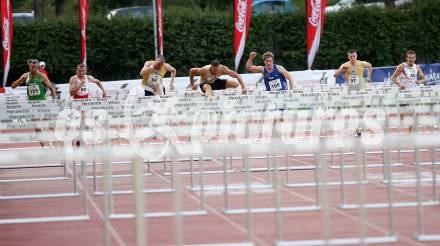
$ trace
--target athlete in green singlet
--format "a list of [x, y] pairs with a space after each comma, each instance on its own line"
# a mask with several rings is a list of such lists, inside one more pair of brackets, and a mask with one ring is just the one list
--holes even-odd
[[[12, 83], [12, 88], [14, 89], [22, 84], [26, 81], [27, 92], [27, 96], [29, 101], [33, 101], [46, 100], [46, 92], [48, 88], [51, 93], [53, 99], [55, 100], [57, 95], [55, 90], [52, 85], [47, 76], [40, 72], [39, 71], [39, 61], [35, 60], [28, 61], [29, 68], [29, 72], [25, 73], [17, 80]], [[49, 145], [49, 143], [39, 138], [40, 145], [44, 148]], [[38, 134], [41, 134], [42, 130], [41, 128], [35, 128], [35, 132]]]
[[32, 60], [28, 62], [29, 68], [29, 72], [25, 73], [17, 80], [12, 83], [12, 88], [14, 89], [22, 84], [26, 82], [28, 100], [32, 101], [39, 100], [46, 100], [46, 92], [48, 89], [51, 93], [53, 99], [57, 98], [56, 97], [56, 92], [46, 75], [42, 74], [39, 70], [39, 62], [36, 60]]

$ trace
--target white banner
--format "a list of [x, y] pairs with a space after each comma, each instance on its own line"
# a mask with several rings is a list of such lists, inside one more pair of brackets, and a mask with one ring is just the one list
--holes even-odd
[[291, 75], [293, 75], [294, 80], [297, 85], [297, 86], [301, 87], [308, 86], [312, 86], [320, 84], [334, 85], [335, 83], [335, 79], [333, 75], [334, 75], [335, 70], [309, 70], [305, 71], [302, 71], [290, 72]]

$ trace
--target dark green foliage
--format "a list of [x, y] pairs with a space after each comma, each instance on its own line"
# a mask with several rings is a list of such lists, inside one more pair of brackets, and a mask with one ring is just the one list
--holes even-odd
[[[416, 50], [418, 63], [431, 63], [440, 62], [440, 0], [425, 0], [415, 6], [402, 9], [358, 8], [327, 15], [325, 19], [325, 26], [318, 54], [313, 69], [325, 69], [336, 68], [346, 60], [346, 51], [351, 48], [358, 50], [359, 59], [369, 61], [375, 66], [395, 65], [403, 61], [407, 49]], [[165, 13], [164, 26], [165, 55], [168, 62], [176, 68], [179, 76], [187, 76], [189, 67], [208, 65], [213, 59], [218, 59], [227, 66], [233, 68], [233, 12], [212, 12], [195, 8], [182, 10], [172, 9]], [[88, 28], [88, 64], [90, 73], [103, 80], [133, 79], [139, 77], [139, 72], [145, 60], [153, 58], [154, 52], [153, 29], [151, 20], [117, 20], [111, 21], [101, 18], [90, 18]], [[30, 25], [15, 26], [12, 62], [8, 85], [22, 73], [27, 71], [26, 60], [31, 57], [46, 61], [47, 69], [52, 80], [59, 83], [66, 83], [75, 72], [76, 65], [80, 60], [79, 31], [78, 19], [69, 20], [54, 20], [37, 22]], [[239, 71], [244, 72], [244, 65], [248, 57], [248, 53], [254, 50], [260, 54], [254, 63], [262, 64], [261, 54], [268, 50], [274, 51], [276, 62], [283, 65], [289, 70], [302, 70], [306, 68], [306, 59], [305, 16], [302, 11], [295, 14], [253, 17], [243, 59]]]

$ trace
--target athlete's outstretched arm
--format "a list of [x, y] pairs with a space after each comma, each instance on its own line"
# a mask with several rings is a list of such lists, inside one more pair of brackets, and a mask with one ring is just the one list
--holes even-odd
[[403, 71], [403, 65], [401, 64], [402, 65], [398, 65], [395, 71], [391, 77], [391, 80], [398, 86], [399, 86], [400, 89], [403, 90], [405, 89], [405, 86], [399, 81], [398, 77]]
[[97, 79], [90, 75], [88, 75], [88, 77], [89, 81], [94, 83], [98, 85], [97, 86], [101, 89], [102, 93], [102, 97], [106, 97], [106, 95], [107, 97], [106, 92], [103, 86], [101, 81]]
[[425, 84], [428, 80], [424, 74], [422, 69], [421, 69], [419, 65], [417, 65], [417, 71], [418, 75], [421, 79], [416, 81], [416, 82], [418, 85], [423, 84]]
[[367, 82], [371, 82], [372, 69], [372, 65], [369, 63], [365, 61], [364, 61], [362, 65], [364, 66], [362, 67], [366, 67], [368, 71], [367, 78], [366, 77]]
[[152, 70], [154, 69], [151, 65], [155, 62], [151, 61], [146, 61], [144, 65], [140, 72], [141, 79], [142, 78], [146, 75]]
[[261, 66], [256, 66], [252, 64], [253, 62], [253, 61], [257, 55], [257, 53], [255, 52], [251, 52], [247, 61], [246, 65], [246, 69], [248, 72], [255, 73], [262, 73], [264, 72], [264, 68]]
[[201, 75], [202, 69], [200, 68], [191, 68], [189, 71], [190, 87], [194, 90], [198, 89], [197, 88], [194, 81], [194, 76], [196, 76]]
[[11, 86], [14, 89], [20, 85], [24, 82], [25, 82], [28, 76], [29, 76], [28, 73], [24, 73], [21, 77], [20, 75], [20, 78], [13, 82]]
[[171, 73], [170, 90], [173, 91], [174, 89], [174, 82], [176, 74], [176, 69], [169, 64], [166, 63], [165, 66], [166, 71], [170, 72]]
[[334, 76], [336, 79], [343, 71], [344, 73], [345, 68], [343, 63], [337, 71], [335, 71]]
[[289, 83], [289, 88], [287, 89], [291, 90], [293, 89], [295, 85], [294, 81], [293, 76], [289, 75], [291, 74], [282, 66], [278, 65], [277, 66], [281, 74], [288, 79]]
[[221, 67], [223, 75], [224, 74], [226, 74], [232, 77], [237, 79], [240, 84], [241, 85], [243, 94], [246, 94], [247, 90], [244, 84], [244, 82], [241, 75], [238, 73], [230, 69], [225, 66], [222, 65]]
[[46, 75], [42, 74], [42, 81], [45, 86], [50, 90], [52, 98], [55, 100], [57, 95], [55, 90], [50, 81], [47, 77]]

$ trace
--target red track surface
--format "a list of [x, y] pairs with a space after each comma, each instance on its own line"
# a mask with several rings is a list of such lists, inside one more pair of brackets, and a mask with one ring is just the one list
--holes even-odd
[[[92, 179], [88, 179], [89, 192], [90, 220], [75, 222], [55, 222], [0, 225], [0, 245], [104, 245], [103, 196], [93, 195]], [[224, 205], [224, 196], [221, 190], [205, 192], [207, 215], [183, 217], [183, 243], [188, 244], [232, 243], [247, 242], [247, 226], [246, 215], [227, 215], [223, 213]], [[80, 196], [76, 197], [15, 200], [0, 200], [0, 219], [77, 215], [84, 213], [81, 206], [83, 193], [80, 186]], [[282, 240], [298, 240], [319, 239], [323, 237], [324, 222], [322, 210], [305, 212], [282, 212]], [[331, 238], [359, 237], [360, 223], [359, 210], [344, 210], [340, 208], [340, 186], [328, 186]], [[69, 192], [73, 191], [72, 176], [72, 165], [70, 164], [67, 180], [28, 182], [0, 183], [0, 196]], [[398, 241], [390, 245], [439, 245], [440, 242], [420, 242], [412, 238], [417, 231], [417, 211], [415, 206], [406, 208], [395, 208], [395, 228]], [[146, 231], [145, 235], [149, 245], [173, 245], [176, 241], [176, 225], [174, 217], [145, 219]], [[273, 245], [277, 238], [276, 213], [252, 214], [253, 234], [253, 242], [257, 245]], [[366, 184], [364, 202], [369, 203], [386, 202], [387, 196], [386, 184], [382, 183], [382, 167], [369, 167], [367, 171], [368, 184]], [[282, 206], [312, 206], [315, 202], [315, 187], [302, 187], [292, 188], [282, 187], [281, 192]], [[111, 245], [135, 245], [133, 219], [111, 219], [110, 224], [110, 235]], [[376, 209], [366, 209], [366, 218], [362, 225], [368, 236], [386, 236], [388, 232], [387, 207]], [[58, 177], [63, 175], [63, 169], [59, 167], [49, 168], [0, 169], [0, 180], [36, 177]], [[174, 211], [173, 193], [145, 193], [145, 212]], [[152, 164], [152, 175], [145, 177], [145, 189], [171, 188], [171, 176], [163, 175], [163, 164]], [[269, 187], [252, 191], [252, 208], [275, 207], [275, 191]], [[402, 153], [402, 165], [392, 167], [394, 178], [415, 178], [414, 153]], [[426, 218], [426, 233], [440, 234], [440, 205], [424, 207]], [[394, 202], [416, 202], [416, 185], [412, 184], [395, 184]], [[113, 203], [115, 213], [133, 213], [133, 195], [115, 195]], [[185, 189], [182, 194], [183, 210], [197, 210], [199, 206], [199, 193]], [[314, 170], [293, 170], [290, 177], [291, 183], [314, 182]], [[242, 160], [233, 160], [233, 173], [229, 173], [230, 184], [243, 184], [245, 180], [245, 172], [241, 172]], [[245, 189], [230, 191], [230, 208], [245, 208]], [[133, 190], [131, 177], [113, 178], [113, 190]], [[359, 201], [357, 185], [345, 185], [345, 203], [355, 203]], [[223, 173], [204, 175], [205, 186], [223, 185]], [[249, 175], [253, 184], [268, 184], [268, 172], [254, 172]], [[292, 166], [313, 165], [314, 159], [310, 157], [291, 157], [290, 162]], [[132, 173], [131, 165], [113, 165], [113, 175]], [[205, 170], [222, 170], [221, 161], [206, 161]], [[367, 164], [381, 163], [382, 154], [368, 154]], [[432, 196], [431, 183], [425, 182], [423, 186], [423, 195], [428, 201]], [[346, 181], [355, 180], [357, 176], [355, 168], [345, 168]], [[340, 181], [339, 170], [333, 168], [328, 171], [329, 181]], [[266, 167], [266, 159], [250, 159], [251, 167]], [[422, 177], [430, 178], [431, 165], [422, 166]], [[185, 187], [190, 186], [190, 175], [180, 175], [182, 183]], [[345, 165], [354, 164], [354, 155], [347, 155], [344, 159]], [[423, 161], [431, 161], [429, 151], [421, 154]], [[189, 171], [188, 161], [179, 166], [180, 171]], [[281, 171], [280, 175], [281, 183], [286, 182], [286, 171]], [[103, 190], [102, 180], [98, 179], [98, 189]], [[285, 166], [285, 158], [278, 159], [281, 166]], [[102, 165], [98, 165], [98, 175], [101, 175]], [[92, 167], [88, 166], [88, 175], [92, 175]], [[391, 159], [396, 161], [396, 154], [391, 154]], [[340, 164], [339, 159], [336, 155], [335, 163]], [[199, 162], [194, 162], [197, 171]], [[331, 165], [331, 160], [327, 157], [327, 163]], [[195, 181], [200, 181], [197, 174]]]

